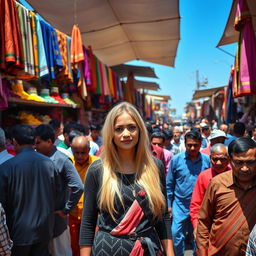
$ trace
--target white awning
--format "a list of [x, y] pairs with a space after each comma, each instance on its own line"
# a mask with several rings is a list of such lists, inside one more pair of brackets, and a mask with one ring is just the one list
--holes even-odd
[[[221, 46], [233, 43], [238, 42], [239, 37], [239, 33], [234, 28], [234, 26], [236, 11], [238, 0], [233, 0], [233, 2], [229, 16], [226, 24], [225, 29], [221, 38], [217, 46]], [[252, 18], [254, 30], [256, 36], [256, 0], [247, 0], [248, 7]]]
[[74, 23], [79, 26], [85, 46], [91, 46], [96, 56], [102, 61], [109, 66], [120, 64], [131, 60], [138, 59], [168, 66], [174, 66], [174, 62], [180, 37], [180, 27], [179, 0], [149, 0], [145, 1], [137, 0], [130, 0], [126, 1], [122, 0], [72, 0], [58, 0], [54, 1], [50, 0], [27, 0], [35, 10], [53, 26], [63, 32], [70, 35]]

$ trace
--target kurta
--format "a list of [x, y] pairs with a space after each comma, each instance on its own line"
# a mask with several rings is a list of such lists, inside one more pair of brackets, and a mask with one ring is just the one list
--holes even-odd
[[[205, 255], [232, 256], [230, 255], [241, 256], [245, 255], [246, 246], [248, 239], [248, 237], [256, 222], [256, 216], [253, 212], [255, 208], [252, 210], [252, 214], [248, 214], [246, 210], [247, 206], [252, 206], [256, 204], [256, 182], [253, 183], [251, 187], [246, 190], [242, 189], [235, 180], [232, 170], [224, 173], [220, 174], [213, 178], [207, 189], [201, 208], [200, 207], [197, 229], [196, 241], [198, 249], [197, 254], [198, 256]], [[237, 224], [240, 216], [239, 215], [234, 218], [234, 223], [228, 227], [227, 232], [224, 232], [224, 227], [227, 222], [231, 221], [231, 213], [240, 207], [242, 208], [241, 215], [244, 215], [246, 220], [237, 231], [233, 232], [231, 238], [226, 243], [222, 243], [228, 235], [224, 233], [231, 232]], [[244, 197], [250, 195], [252, 198], [249, 203], [244, 200]], [[217, 252], [215, 253], [210, 253], [210, 248], [216, 248]]]

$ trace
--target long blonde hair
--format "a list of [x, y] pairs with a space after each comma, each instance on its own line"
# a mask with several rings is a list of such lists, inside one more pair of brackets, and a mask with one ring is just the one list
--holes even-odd
[[115, 220], [114, 214], [117, 213], [114, 204], [114, 199], [116, 195], [123, 205], [123, 201], [116, 173], [119, 168], [120, 171], [120, 163], [118, 153], [113, 141], [114, 133], [114, 127], [117, 117], [124, 113], [128, 113], [133, 118], [137, 125], [139, 130], [139, 139], [136, 148], [135, 160], [136, 170], [136, 181], [145, 191], [149, 200], [149, 206], [154, 217], [160, 219], [166, 206], [165, 198], [161, 190], [160, 178], [158, 168], [152, 158], [147, 130], [139, 113], [132, 105], [126, 102], [122, 102], [114, 107], [108, 114], [105, 121], [102, 131], [103, 141], [103, 150], [101, 155], [103, 166], [103, 172], [102, 185], [99, 196], [99, 204], [100, 208], [108, 212], [112, 217]]

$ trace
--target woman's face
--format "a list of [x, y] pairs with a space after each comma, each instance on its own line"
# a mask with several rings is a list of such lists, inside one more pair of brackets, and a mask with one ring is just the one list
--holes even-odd
[[136, 123], [128, 113], [124, 113], [119, 116], [116, 119], [114, 126], [114, 142], [117, 147], [119, 151], [122, 150], [129, 151], [134, 149], [138, 142], [139, 136], [139, 129]]

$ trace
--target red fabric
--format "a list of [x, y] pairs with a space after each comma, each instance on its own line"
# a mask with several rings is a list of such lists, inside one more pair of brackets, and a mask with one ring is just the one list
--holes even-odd
[[[192, 197], [190, 205], [190, 215], [192, 224], [194, 228], [197, 226], [198, 222], [198, 213], [200, 209], [206, 190], [212, 178], [218, 174], [210, 168], [201, 172], [198, 177], [192, 194]], [[227, 166], [227, 170], [229, 170], [232, 168], [228, 167]]]
[[144, 213], [142, 209], [137, 200], [135, 200], [132, 205], [127, 212], [122, 220], [115, 229], [114, 228], [111, 232], [112, 235], [125, 235], [133, 233], [140, 222], [144, 215]]
[[206, 148], [201, 149], [200, 152], [205, 154], [209, 156], [210, 156], [211, 145], [209, 143]]
[[144, 250], [140, 241], [141, 240], [136, 240], [135, 244], [130, 254], [128, 255], [131, 256], [143, 256], [144, 254]]
[[160, 147], [154, 146], [156, 145], [151, 144], [151, 151], [154, 157], [155, 157], [161, 160], [162, 161], [166, 171], [167, 167], [167, 166], [165, 161], [163, 149]]
[[80, 256], [79, 236], [81, 223], [81, 220], [76, 217], [69, 215], [69, 223], [70, 231], [71, 241], [72, 255], [75, 256]]
[[60, 96], [58, 93], [51, 93], [51, 95], [49, 95], [61, 104], [67, 104]]

